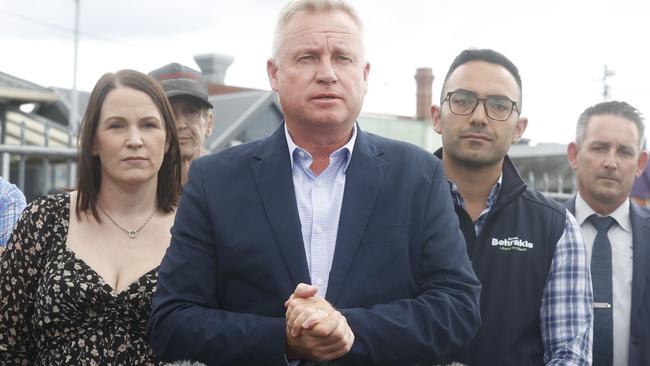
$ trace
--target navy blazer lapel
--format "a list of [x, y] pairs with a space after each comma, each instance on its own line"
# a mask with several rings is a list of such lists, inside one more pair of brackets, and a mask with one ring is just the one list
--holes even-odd
[[377, 157], [384, 152], [373, 145], [366, 133], [358, 129], [355, 145], [346, 173], [345, 188], [339, 222], [335, 252], [330, 273], [326, 298], [330, 303], [335, 304], [340, 293], [343, 284], [364, 233], [383, 179], [387, 162]]
[[301, 225], [296, 203], [291, 164], [284, 129], [284, 123], [262, 144], [260, 151], [255, 156], [259, 160], [251, 165], [252, 173], [260, 195], [267, 217], [294, 283], [310, 283], [310, 279], [301, 230]]
[[650, 260], [650, 216], [647, 211], [643, 210], [635, 204], [631, 202], [630, 207], [630, 214], [633, 236], [633, 272], [631, 313], [633, 324], [635, 318], [639, 313], [638, 308], [641, 304], [648, 275], [647, 267]]
[[573, 196], [572, 198], [564, 203], [564, 205], [571, 213], [571, 214], [575, 216], [575, 210], [576, 196]]

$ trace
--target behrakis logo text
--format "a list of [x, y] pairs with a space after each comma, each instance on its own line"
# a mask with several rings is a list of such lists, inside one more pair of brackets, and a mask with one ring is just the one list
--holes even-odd
[[509, 251], [522, 251], [524, 252], [534, 247], [534, 244], [526, 240], [521, 239], [517, 237], [511, 237], [503, 239], [492, 238], [491, 244], [495, 247], [499, 247], [500, 250]]

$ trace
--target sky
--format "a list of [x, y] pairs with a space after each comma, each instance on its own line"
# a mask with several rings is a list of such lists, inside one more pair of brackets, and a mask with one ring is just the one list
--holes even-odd
[[[518, 66], [523, 80], [523, 115], [530, 119], [524, 137], [536, 142], [570, 143], [575, 133], [575, 121], [585, 108], [602, 100], [604, 64], [615, 73], [608, 80], [610, 99], [626, 101], [650, 117], [650, 98], [647, 37], [650, 33], [650, 0], [553, 0], [541, 1], [519, 0], [348, 0], [360, 12], [365, 28], [366, 56], [371, 65], [369, 88], [362, 111], [410, 116], [415, 114], [415, 70], [419, 67], [431, 67], [434, 74], [434, 104], [439, 100], [442, 81], [452, 59], [465, 48], [492, 48], [506, 55]], [[225, 84], [269, 90], [265, 64], [271, 50], [272, 35], [277, 13], [284, 4], [284, 0], [113, 0], [79, 0], [79, 42], [77, 87], [88, 92], [103, 73], [128, 68], [147, 72], [170, 62], [179, 62], [198, 69], [192, 57], [197, 54], [216, 53], [234, 56], [234, 62], [226, 74]], [[0, 0], [0, 71], [43, 85], [72, 88], [73, 80], [75, 0]]]

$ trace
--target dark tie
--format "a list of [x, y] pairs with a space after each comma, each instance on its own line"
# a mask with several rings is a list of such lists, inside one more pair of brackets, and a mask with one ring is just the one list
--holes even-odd
[[613, 363], [613, 341], [612, 272], [611, 245], [607, 235], [609, 229], [616, 221], [610, 217], [600, 217], [595, 214], [589, 217], [589, 221], [597, 229], [597, 234], [593, 244], [591, 263], [591, 270], [593, 287], [594, 305], [593, 359], [593, 366], [611, 366]]

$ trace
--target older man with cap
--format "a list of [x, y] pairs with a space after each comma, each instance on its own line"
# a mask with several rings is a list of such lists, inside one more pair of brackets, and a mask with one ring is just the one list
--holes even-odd
[[160, 83], [171, 103], [174, 112], [181, 150], [182, 172], [182, 183], [187, 182], [187, 175], [191, 162], [198, 157], [209, 153], [203, 146], [205, 138], [211, 134], [213, 125], [212, 105], [208, 99], [208, 88], [199, 71], [177, 63], [171, 63], [149, 73], [150, 76]]

